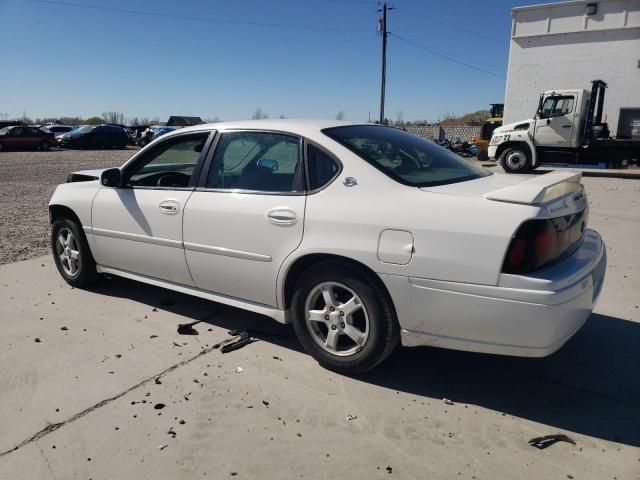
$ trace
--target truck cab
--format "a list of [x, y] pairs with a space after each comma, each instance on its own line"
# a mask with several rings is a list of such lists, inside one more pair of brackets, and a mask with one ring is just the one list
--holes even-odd
[[638, 160], [639, 141], [620, 141], [609, 138], [609, 130], [607, 124], [602, 122], [602, 113], [606, 83], [601, 80], [593, 80], [591, 91], [583, 89], [561, 89], [545, 91], [541, 94], [537, 110], [533, 118], [505, 125], [494, 130], [488, 149], [489, 158], [499, 162], [507, 173], [522, 173], [535, 168], [544, 163], [577, 165], [588, 164], [604, 164], [618, 167], [629, 161]]

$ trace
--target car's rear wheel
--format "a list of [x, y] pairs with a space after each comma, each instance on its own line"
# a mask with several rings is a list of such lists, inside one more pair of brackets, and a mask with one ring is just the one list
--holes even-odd
[[3, 143], [1, 141], [0, 144], [0, 151], [4, 151], [5, 149], [5, 147]]
[[50, 144], [48, 141], [44, 141], [40, 143], [39, 149], [42, 151], [46, 151], [50, 150]]
[[51, 233], [51, 247], [57, 269], [65, 281], [69, 284], [75, 287], [85, 287], [95, 282], [97, 278], [96, 264], [90, 250], [85, 236], [80, 225], [74, 221], [67, 218], [60, 218], [53, 222]]
[[331, 370], [345, 374], [356, 374], [365, 372], [375, 367], [387, 357], [397, 345], [399, 337], [399, 328], [394, 309], [387, 294], [367, 275], [355, 268], [335, 263], [323, 263], [315, 266], [305, 272], [302, 280], [294, 295], [292, 304], [294, 312], [293, 324], [298, 338], [305, 350], [323, 366]]
[[506, 148], [500, 156], [500, 164], [507, 173], [524, 173], [531, 170], [531, 160], [527, 152], [523, 148], [517, 147], [512, 148]]

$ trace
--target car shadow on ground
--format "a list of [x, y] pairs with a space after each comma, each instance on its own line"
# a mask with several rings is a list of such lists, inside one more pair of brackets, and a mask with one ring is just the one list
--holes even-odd
[[[447, 398], [458, 404], [476, 405], [509, 415], [548, 425], [548, 434], [564, 430], [640, 448], [640, 323], [594, 313], [582, 329], [561, 350], [546, 358], [523, 358], [471, 353], [435, 348], [398, 348], [385, 362], [369, 373], [355, 378], [359, 381], [436, 400]], [[250, 330], [253, 336], [282, 347], [302, 351], [291, 326], [280, 324], [266, 317], [193, 297], [119, 278], [114, 278], [95, 287], [94, 292], [110, 296], [126, 298], [181, 315], [187, 319], [202, 320], [225, 329]], [[318, 375], [323, 372], [318, 366]]]

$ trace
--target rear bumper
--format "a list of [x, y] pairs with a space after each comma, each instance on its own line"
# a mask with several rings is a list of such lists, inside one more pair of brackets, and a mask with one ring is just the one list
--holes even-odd
[[531, 357], [542, 357], [555, 352], [580, 329], [593, 310], [601, 290], [606, 268], [606, 254], [603, 242], [596, 231], [587, 230], [583, 244], [573, 255], [557, 265], [528, 276], [501, 274], [497, 287], [387, 275], [381, 275], [394, 301], [401, 328], [401, 338], [403, 346], [432, 346], [478, 352]]

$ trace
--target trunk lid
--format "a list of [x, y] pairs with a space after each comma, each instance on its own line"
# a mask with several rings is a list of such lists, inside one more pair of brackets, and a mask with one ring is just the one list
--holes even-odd
[[440, 186], [421, 188], [427, 192], [481, 198], [491, 201], [543, 207], [550, 216], [559, 216], [572, 214], [587, 208], [587, 199], [581, 182], [581, 173], [569, 171], [556, 171], [547, 174], [539, 175], [515, 175], [497, 174], [466, 182]]

